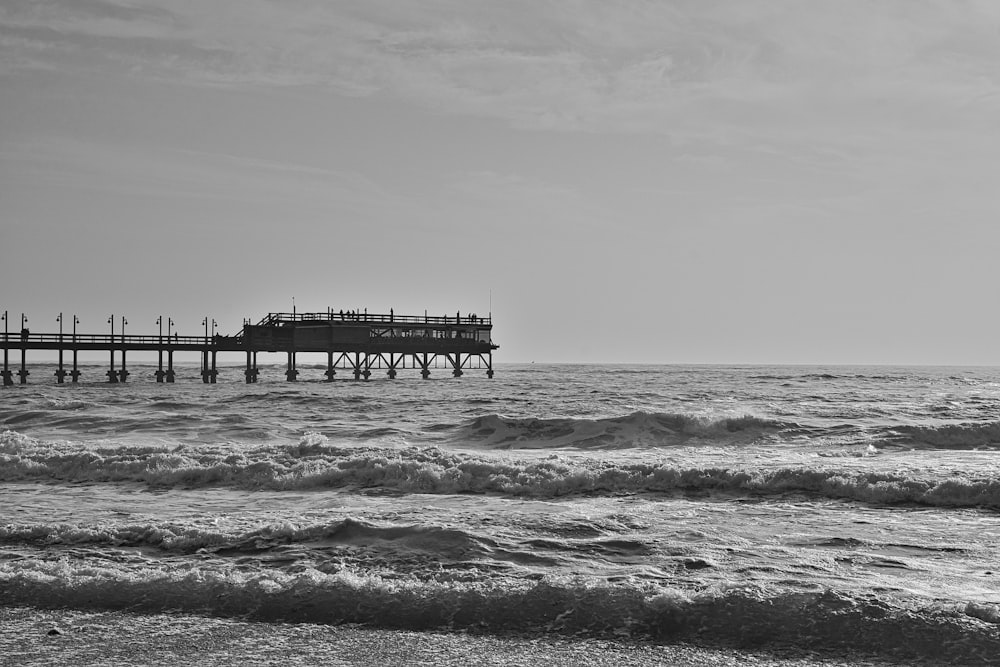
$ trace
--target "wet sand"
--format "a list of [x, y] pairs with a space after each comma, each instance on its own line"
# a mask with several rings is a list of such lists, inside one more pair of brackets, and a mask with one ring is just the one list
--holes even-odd
[[503, 637], [461, 633], [400, 631], [351, 626], [259, 623], [181, 614], [136, 615], [119, 612], [96, 612], [0, 607], [0, 664], [7, 665], [268, 665], [479, 665], [609, 666], [685, 665], [695, 667], [745, 666], [782, 667], [903, 664], [856, 656], [834, 655], [780, 649], [753, 651], [674, 644], [570, 638], [550, 635], [531, 637]]

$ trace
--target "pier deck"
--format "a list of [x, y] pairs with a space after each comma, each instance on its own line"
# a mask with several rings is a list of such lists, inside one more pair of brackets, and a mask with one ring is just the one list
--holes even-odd
[[[155, 375], [157, 382], [173, 382], [176, 376], [173, 361], [174, 352], [198, 352], [202, 358], [201, 377], [205, 383], [215, 383], [218, 375], [217, 356], [221, 353], [244, 353], [246, 357], [245, 380], [252, 384], [258, 379], [257, 356], [259, 352], [278, 352], [287, 354], [286, 380], [297, 380], [296, 355], [301, 352], [327, 354], [326, 380], [333, 381], [338, 368], [350, 371], [356, 380], [369, 380], [374, 367], [385, 368], [388, 378], [395, 379], [398, 369], [406, 368], [408, 358], [411, 368], [419, 368], [423, 379], [429, 378], [431, 366], [442, 356], [456, 378], [473, 367], [485, 368], [488, 377], [493, 378], [492, 352], [500, 347], [491, 340], [492, 318], [467, 315], [446, 316], [374, 314], [330, 310], [322, 313], [270, 313], [256, 324], [247, 321], [236, 335], [220, 335], [209, 329], [209, 318], [204, 319], [205, 336], [181, 336], [170, 331], [153, 335], [114, 333], [114, 318], [109, 319], [113, 330], [107, 334], [77, 333], [75, 316], [72, 333], [32, 333], [26, 329], [12, 333], [7, 330], [7, 312], [3, 317], [5, 324], [2, 340], [3, 358], [2, 383], [6, 386], [12, 385], [15, 373], [25, 385], [30, 374], [27, 367], [27, 352], [36, 350], [57, 351], [59, 355], [56, 380], [62, 384], [68, 376], [74, 383], [79, 381], [78, 353], [82, 351], [102, 351], [109, 354], [108, 382], [127, 382], [127, 352], [157, 352], [159, 363]], [[10, 369], [10, 351], [20, 351], [20, 368], [16, 373]], [[65, 353], [72, 353], [71, 370], [66, 371]]]

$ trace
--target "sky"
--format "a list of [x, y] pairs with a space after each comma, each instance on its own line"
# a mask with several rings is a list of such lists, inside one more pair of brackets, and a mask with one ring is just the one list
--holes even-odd
[[171, 317], [181, 334], [199, 334], [206, 315], [229, 334], [273, 311], [360, 310], [414, 314], [493, 313], [496, 362], [1000, 364], [997, 252], [1000, 237], [1000, 3], [988, 0], [214, 0], [6, 0], [0, 4], [0, 304], [17, 327], [23, 311], [33, 331], [57, 331], [56, 315], [77, 313], [81, 331], [104, 333], [109, 315], [127, 316], [129, 333], [155, 333], [157, 316]]

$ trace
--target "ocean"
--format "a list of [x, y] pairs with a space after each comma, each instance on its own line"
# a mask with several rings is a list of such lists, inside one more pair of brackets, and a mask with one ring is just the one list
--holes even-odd
[[259, 384], [245, 385], [241, 368], [222, 368], [217, 385], [202, 384], [195, 368], [179, 370], [177, 384], [156, 384], [150, 366], [132, 365], [128, 385], [103, 384], [103, 366], [86, 366], [80, 385], [56, 385], [49, 367], [33, 366], [29, 384], [0, 388], [0, 630], [11, 665], [32, 662], [22, 633], [64, 619], [45, 641], [62, 641], [103, 628], [178, 627], [243, 624], [243, 638], [268, 637], [271, 651], [303, 633], [346, 628], [412, 639], [460, 636], [515, 643], [535, 638], [612, 651], [688, 646], [841, 659], [904, 664], [1000, 664], [1000, 368], [548, 365], [499, 363], [493, 380], [474, 370], [457, 379], [442, 367], [427, 380], [403, 370], [397, 379], [323, 381], [324, 366], [299, 365], [300, 381], [285, 382], [281, 366], [263, 367]]

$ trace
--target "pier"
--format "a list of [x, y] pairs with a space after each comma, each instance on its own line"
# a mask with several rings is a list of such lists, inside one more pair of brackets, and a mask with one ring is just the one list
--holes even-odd
[[[58, 366], [55, 372], [56, 383], [79, 382], [81, 377], [78, 361], [80, 351], [100, 351], [108, 354], [109, 365], [104, 377], [108, 383], [125, 383], [129, 377], [127, 362], [129, 352], [157, 352], [156, 382], [175, 382], [174, 355], [179, 352], [197, 352], [201, 356], [201, 381], [214, 384], [218, 376], [218, 355], [225, 353], [245, 354], [244, 381], [249, 384], [258, 382], [257, 354], [263, 352], [287, 354], [286, 381], [298, 381], [297, 357], [298, 353], [325, 353], [327, 357], [326, 381], [333, 381], [339, 369], [359, 380], [369, 380], [374, 369], [385, 369], [388, 379], [396, 379], [398, 370], [417, 369], [425, 380], [441, 360], [456, 378], [471, 369], [485, 369], [487, 377], [493, 378], [492, 351], [500, 347], [491, 340], [492, 318], [460, 313], [450, 316], [380, 314], [329, 310], [319, 313], [270, 313], [254, 325], [248, 319], [236, 335], [218, 335], [215, 320], [204, 317], [204, 336], [182, 336], [173, 331], [173, 319], [158, 318], [159, 333], [150, 335], [126, 334], [127, 318], [113, 316], [108, 319], [110, 330], [106, 334], [78, 333], [79, 318], [73, 316], [70, 331], [65, 331], [62, 313], [58, 318], [58, 333], [31, 333], [26, 325], [27, 319], [22, 313], [20, 331], [10, 333], [8, 313], [4, 312], [2, 382], [3, 386], [13, 386], [15, 374], [21, 384], [27, 384], [30, 373], [26, 359], [29, 351], [58, 351]], [[11, 370], [11, 355], [21, 355], [17, 373]]]

